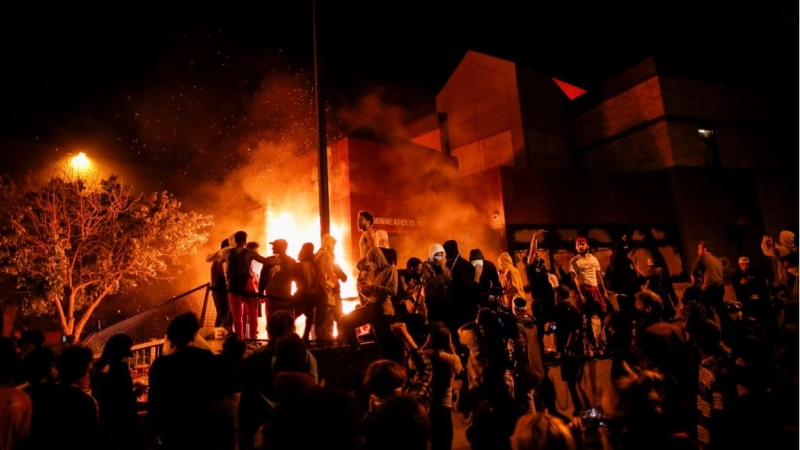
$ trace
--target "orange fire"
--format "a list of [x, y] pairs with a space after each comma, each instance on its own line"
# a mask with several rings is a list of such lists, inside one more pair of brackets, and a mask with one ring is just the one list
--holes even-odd
[[[274, 212], [268, 208], [266, 215], [266, 243], [278, 239], [285, 239], [288, 244], [287, 254], [296, 258], [303, 244], [307, 242], [313, 243], [316, 250], [321, 245], [320, 218], [312, 214], [304, 215], [287, 211]], [[330, 233], [337, 241], [334, 251], [336, 258], [336, 262], [348, 276], [348, 280], [341, 283], [341, 296], [343, 300], [343, 312], [346, 314], [352, 311], [358, 303], [355, 299], [357, 297], [356, 278], [351, 264], [339, 255], [344, 250], [342, 227], [331, 223]], [[259, 317], [259, 339], [266, 339], [266, 317]], [[299, 316], [296, 321], [296, 333], [302, 334], [305, 324], [306, 316]], [[253, 262], [255, 273], [260, 272], [261, 266], [258, 262]], [[296, 288], [294, 285], [292, 290], [293, 294]], [[334, 335], [336, 335], [336, 330], [334, 326]]]

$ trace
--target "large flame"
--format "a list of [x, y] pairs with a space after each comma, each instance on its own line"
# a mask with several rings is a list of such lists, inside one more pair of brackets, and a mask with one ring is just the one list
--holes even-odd
[[[299, 213], [283, 210], [279, 212], [268, 209], [266, 213], [266, 237], [265, 242], [271, 242], [277, 239], [284, 239], [288, 242], [287, 255], [296, 258], [303, 244], [307, 242], [313, 243], [315, 250], [321, 246], [321, 229], [319, 216], [309, 215], [305, 217]], [[330, 234], [338, 241], [333, 251], [336, 256], [336, 262], [348, 276], [348, 280], [341, 283], [341, 296], [343, 300], [343, 310], [344, 314], [351, 312], [357, 306], [357, 288], [352, 264], [337, 254], [342, 253], [343, 239], [342, 228], [336, 224], [330, 224]], [[259, 321], [259, 339], [266, 339], [266, 317], [261, 317]], [[296, 323], [296, 330], [298, 334], [302, 334], [306, 319], [304, 315], [297, 318]], [[261, 269], [261, 264], [253, 261], [253, 269], [258, 274]], [[297, 288], [293, 285], [292, 292], [294, 293]], [[336, 335], [336, 330], [334, 326], [334, 335]]]

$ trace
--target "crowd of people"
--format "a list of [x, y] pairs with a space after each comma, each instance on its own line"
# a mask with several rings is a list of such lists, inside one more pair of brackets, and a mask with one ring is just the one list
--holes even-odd
[[[736, 272], [728, 276], [709, 242], [700, 242], [691, 272], [692, 286], [678, 293], [661, 252], [626, 233], [619, 239], [607, 268], [602, 268], [585, 236], [574, 239], [575, 255], [561, 268], [541, 250], [542, 232], [535, 232], [522, 271], [507, 251], [493, 264], [477, 247], [463, 254], [456, 240], [430, 244], [426, 258], [409, 257], [404, 268], [398, 267], [398, 256], [368, 211], [361, 211], [357, 284], [361, 306], [343, 315], [339, 284], [348, 278], [334, 258], [335, 239], [326, 234], [319, 249], [307, 242], [296, 259], [286, 254], [286, 240], [271, 241], [273, 255], [263, 257], [240, 230], [209, 256], [218, 326], [230, 329], [221, 353], [215, 354], [198, 338], [199, 320], [192, 312], [172, 318], [166, 333], [169, 344], [149, 369], [145, 426], [140, 426], [136, 400], [144, 387], [134, 384], [126, 362], [133, 343], [126, 334], [112, 337], [99, 360], [78, 343], [64, 348], [56, 355], [35, 338], [0, 341], [3, 434], [0, 450], [65, 447], [124, 449], [274, 449], [331, 447], [353, 449], [453, 449], [454, 417], [466, 423], [466, 438], [473, 449], [714, 449], [748, 447], [794, 448], [797, 444], [798, 256], [793, 234], [784, 232], [777, 241], [764, 237], [761, 255], [741, 255]], [[353, 383], [334, 385], [310, 342], [338, 339], [345, 352], [334, 363], [350, 365]], [[584, 368], [600, 358], [609, 362], [609, 386], [597, 400], [584, 391]], [[246, 343], [255, 337], [260, 300], [266, 303], [268, 341], [250, 352]], [[572, 410], [558, 407], [553, 368], [567, 388]], [[647, 246], [647, 268], [643, 271], [631, 250]], [[555, 341], [556, 356], [546, 359], [544, 341]], [[304, 332], [295, 334], [295, 320], [305, 314]], [[259, 275], [252, 272], [252, 261], [263, 264]], [[356, 332], [367, 325], [371, 331], [367, 339]], [[592, 327], [593, 318], [603, 323], [599, 332]], [[772, 277], [757, 268], [769, 265]]]

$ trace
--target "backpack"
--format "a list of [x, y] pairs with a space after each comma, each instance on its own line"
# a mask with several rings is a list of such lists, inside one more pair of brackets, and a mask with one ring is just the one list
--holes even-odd
[[227, 288], [228, 292], [236, 294], [241, 294], [245, 292], [247, 285], [251, 278], [249, 261], [246, 257], [247, 250], [238, 251], [232, 248], [228, 253], [227, 258]]

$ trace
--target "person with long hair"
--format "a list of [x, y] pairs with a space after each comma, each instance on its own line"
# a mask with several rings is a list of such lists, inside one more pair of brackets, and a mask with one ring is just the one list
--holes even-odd
[[513, 299], [519, 297], [524, 298], [525, 294], [521, 275], [515, 266], [511, 256], [508, 252], [504, 252], [499, 255], [497, 267], [500, 274], [500, 280], [503, 287], [502, 305], [510, 311], [513, 306]]
[[144, 436], [139, 426], [136, 398], [141, 392], [139, 388], [135, 389], [127, 359], [133, 355], [132, 351], [133, 341], [131, 337], [126, 334], [116, 334], [107, 341], [101, 356], [93, 365], [91, 384], [92, 392], [98, 403], [100, 419], [120, 448], [124, 450], [142, 449], [144, 445]]
[[304, 341], [309, 342], [311, 330], [313, 324], [316, 339], [324, 339], [327, 335], [325, 329], [326, 325], [327, 299], [322, 273], [320, 268], [316, 261], [315, 249], [313, 243], [308, 242], [303, 244], [297, 258], [298, 263], [295, 267], [295, 280], [297, 287], [294, 298], [297, 315], [304, 314], [306, 318], [302, 337]]

